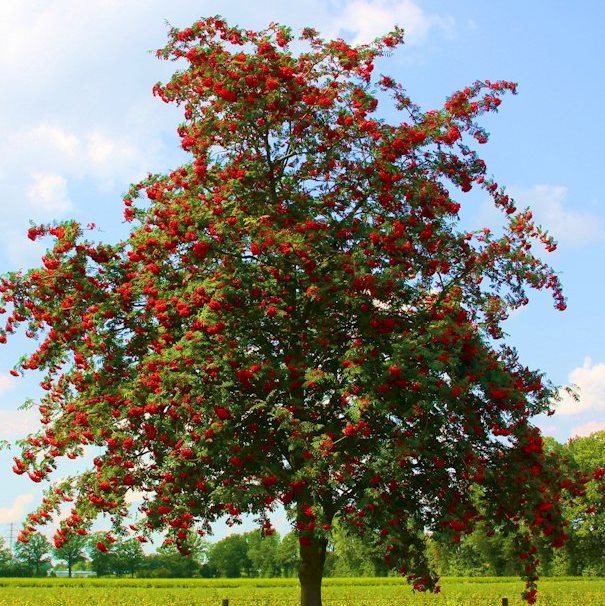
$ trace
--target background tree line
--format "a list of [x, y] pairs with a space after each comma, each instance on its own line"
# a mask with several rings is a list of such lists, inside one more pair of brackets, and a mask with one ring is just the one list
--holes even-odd
[[[242, 534], [232, 534], [213, 544], [200, 536], [190, 547], [190, 555], [184, 556], [172, 545], [161, 546], [154, 553], [145, 553], [140, 542], [133, 538], [118, 538], [107, 552], [98, 551], [95, 546], [102, 533], [85, 537], [76, 535], [60, 548], [53, 548], [45, 535], [34, 534], [28, 543], [17, 543], [13, 552], [0, 538], [0, 576], [45, 576], [55, 563], [54, 569], [63, 568], [71, 575], [72, 570], [91, 570], [102, 576], [173, 577], [295, 577], [298, 569], [298, 539], [293, 531], [281, 537], [277, 533], [263, 537], [258, 529]], [[541, 575], [605, 575], [605, 481], [605, 430], [583, 438], [577, 438], [564, 445], [547, 438], [548, 448], [559, 451], [587, 473], [586, 494], [566, 503], [569, 539], [561, 549], [553, 550], [546, 541], [539, 551]], [[518, 575], [524, 562], [516, 557], [513, 539], [500, 532], [491, 532], [480, 522], [472, 533], [462, 537], [459, 543], [443, 542], [432, 536], [425, 536], [427, 554], [440, 575], [461, 576], [501, 576]], [[387, 576], [388, 568], [366, 545], [362, 539], [348, 533], [336, 524], [326, 563], [325, 576]]]

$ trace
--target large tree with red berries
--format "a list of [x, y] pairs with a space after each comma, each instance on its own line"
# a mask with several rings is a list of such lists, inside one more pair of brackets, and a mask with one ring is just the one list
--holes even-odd
[[[210, 531], [210, 523], [226, 515], [229, 525], [252, 513], [266, 533], [271, 533], [270, 513], [282, 505], [290, 512], [300, 543], [301, 604], [320, 605], [323, 564], [333, 519], [382, 551], [385, 561], [420, 589], [435, 589], [437, 581], [425, 561], [423, 539], [430, 532], [458, 541], [482, 515], [495, 529], [517, 533], [519, 556], [526, 561], [527, 600], [535, 600], [536, 542], [546, 536], [556, 547], [565, 541], [560, 492], [574, 487], [545, 450], [531, 417], [550, 409], [555, 391], [539, 372], [527, 369], [503, 342], [502, 322], [510, 311], [527, 304], [526, 289], [551, 289], [557, 308], [565, 308], [557, 276], [533, 251], [536, 244], [551, 250], [556, 246], [488, 175], [475, 147], [488, 139], [475, 118], [498, 107], [502, 94], [516, 89], [510, 82], [478, 82], [453, 94], [441, 110], [421, 111], [390, 76], [373, 78], [374, 61], [403, 41], [401, 29], [362, 47], [321, 39], [313, 29], [304, 30], [293, 52], [290, 29], [273, 24], [262, 32], [240, 30], [217, 17], [205, 19], [184, 30], [173, 29], [158, 56], [185, 64], [166, 85], [157, 84], [153, 94], [184, 107], [185, 121], [177, 130], [191, 161], [167, 175], [153, 175], [131, 188], [124, 199], [126, 220], [133, 224], [128, 238], [117, 243], [92, 243], [75, 221], [31, 227], [29, 238], [54, 237], [40, 268], [5, 275], [0, 288], [8, 317], [0, 340], [22, 325], [38, 345], [12, 372], [43, 371], [40, 432], [27, 438], [14, 470], [44, 481], [62, 457], [77, 458], [91, 445], [100, 452], [88, 470], [53, 485], [39, 510], [29, 516], [22, 541], [68, 500], [72, 511], [56, 533], [57, 546], [75, 532], [85, 534], [100, 511], [109, 514], [117, 526], [128, 517], [128, 493], [142, 490], [141, 518], [131, 529], [142, 542], [155, 530], [186, 550], [190, 533]], [[459, 208], [470, 189], [482, 189], [502, 213], [502, 235], [462, 229]], [[401, 116], [391, 123], [379, 116], [379, 97]]]

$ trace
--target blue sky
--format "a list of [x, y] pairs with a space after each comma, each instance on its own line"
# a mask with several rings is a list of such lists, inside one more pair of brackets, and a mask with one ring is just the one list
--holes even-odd
[[[478, 79], [518, 81], [519, 95], [505, 98], [499, 113], [484, 120], [492, 139], [481, 149], [489, 170], [559, 240], [559, 249], [548, 258], [560, 274], [568, 300], [567, 312], [556, 312], [549, 297], [535, 292], [528, 306], [508, 320], [505, 327], [524, 364], [544, 370], [557, 385], [574, 383], [580, 388], [581, 402], [564, 401], [555, 416], [536, 420], [545, 433], [561, 440], [605, 428], [605, 333], [602, 310], [605, 293], [605, 194], [602, 187], [605, 81], [603, 74], [605, 4], [599, 0], [482, 2], [467, 0], [303, 0], [252, 2], [236, 1], [164, 0], [14, 0], [0, 3], [0, 184], [2, 212], [0, 227], [0, 272], [37, 265], [43, 250], [25, 237], [30, 219], [41, 222], [72, 217], [84, 223], [96, 222], [100, 239], [115, 240], [125, 234], [120, 201], [129, 184], [152, 172], [165, 172], [185, 160], [175, 133], [181, 112], [151, 96], [153, 83], [168, 78], [175, 64], [160, 62], [149, 52], [164, 45], [167, 21], [183, 28], [198, 18], [220, 13], [232, 23], [248, 28], [262, 28], [273, 20], [299, 29], [309, 24], [326, 36], [340, 36], [352, 42], [365, 42], [398, 24], [407, 31], [407, 43], [378, 68], [402, 82], [412, 98], [424, 108], [439, 107], [448, 95]], [[15, 440], [36, 427], [35, 414], [16, 409], [26, 399], [39, 393], [35, 378], [15, 380], [7, 372], [28, 345], [17, 340], [0, 350], [0, 439]], [[40, 488], [27, 479], [12, 475], [10, 453], [0, 455], [3, 491], [0, 495], [0, 533], [6, 536], [9, 523], [18, 524], [40, 499]], [[482, 197], [469, 197], [465, 215], [475, 226], [492, 225], [498, 218]]]

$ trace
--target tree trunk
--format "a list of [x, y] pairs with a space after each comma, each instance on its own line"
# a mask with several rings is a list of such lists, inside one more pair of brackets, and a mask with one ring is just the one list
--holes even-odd
[[321, 589], [324, 565], [326, 556], [327, 539], [318, 539], [314, 537], [304, 537], [303, 540], [308, 539], [311, 543], [307, 545], [300, 544], [300, 549], [299, 578], [301, 589], [301, 606], [322, 606]]

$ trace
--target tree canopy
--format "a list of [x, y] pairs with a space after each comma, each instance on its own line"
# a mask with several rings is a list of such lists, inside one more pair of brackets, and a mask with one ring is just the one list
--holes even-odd
[[52, 553], [56, 559], [64, 561], [68, 570], [68, 577], [72, 577], [72, 567], [77, 563], [86, 560], [84, 552], [89, 543], [88, 537], [84, 535], [75, 534], [67, 538], [61, 536], [57, 541], [58, 546], [53, 548]]
[[51, 550], [51, 545], [47, 538], [42, 534], [36, 533], [26, 542], [18, 542], [15, 547], [15, 556], [18, 561], [23, 563], [33, 574], [34, 576], [38, 576], [50, 566], [50, 559], [49, 555]]
[[[64, 502], [74, 500], [63, 528], [89, 529], [95, 516], [104, 511], [119, 525], [128, 515], [127, 495], [136, 490], [145, 494], [141, 520], [132, 527], [140, 542], [155, 529], [186, 550], [187, 536], [226, 515], [229, 525], [252, 513], [266, 535], [272, 532], [269, 515], [280, 505], [291, 511], [299, 540], [302, 604], [318, 605], [327, 542], [336, 515], [341, 526], [373, 543], [388, 565], [407, 577], [418, 590], [435, 589], [437, 580], [425, 557], [425, 532], [456, 542], [478, 522], [480, 501], [485, 524], [514, 533], [527, 580], [526, 599], [535, 601], [536, 537], [545, 535], [557, 547], [566, 540], [561, 493], [582, 489], [563, 475], [555, 452], [547, 453], [532, 416], [551, 411], [556, 390], [539, 371], [526, 368], [503, 339], [502, 322], [511, 311], [528, 303], [528, 288], [551, 290], [557, 309], [566, 308], [558, 278], [533, 248], [556, 245], [488, 174], [476, 148], [488, 139], [476, 118], [497, 109], [504, 93], [516, 91], [514, 83], [483, 81], [455, 92], [439, 110], [422, 111], [391, 76], [373, 77], [374, 62], [404, 40], [400, 28], [368, 45], [352, 46], [341, 40], [326, 41], [307, 27], [294, 47], [290, 28], [274, 24], [260, 33], [239, 29], [215, 16], [182, 30], [170, 29], [168, 45], [157, 54], [182, 66], [167, 84], [153, 87], [160, 99], [183, 106], [185, 121], [177, 129], [190, 161], [168, 174], [152, 175], [132, 187], [124, 199], [126, 220], [133, 224], [128, 238], [116, 243], [94, 243], [76, 221], [31, 226], [29, 238], [54, 238], [39, 267], [5, 275], [0, 288], [8, 317], [0, 341], [24, 324], [26, 335], [38, 340], [37, 350], [21, 360], [13, 372], [42, 371], [41, 430], [28, 438], [14, 468], [38, 482], [47, 478], [62, 457], [78, 458], [90, 444], [101, 450], [91, 468], [52, 487], [40, 509], [29, 517], [24, 540]], [[502, 233], [465, 230], [459, 218], [465, 192], [480, 188], [502, 212]], [[392, 124], [380, 116], [379, 100], [399, 115]]]

